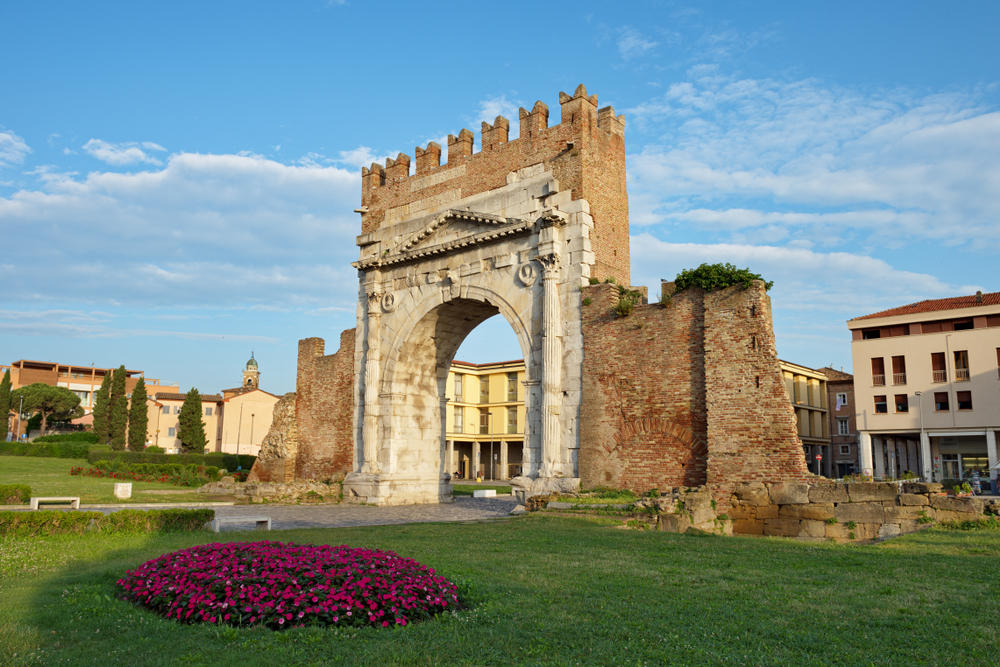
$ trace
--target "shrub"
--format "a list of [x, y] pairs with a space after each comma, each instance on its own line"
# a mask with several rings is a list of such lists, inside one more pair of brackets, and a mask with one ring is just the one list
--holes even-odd
[[158, 446], [152, 445], [145, 448], [144, 452], [151, 454], [164, 454], [165, 450]]
[[98, 443], [97, 433], [90, 431], [78, 431], [68, 433], [54, 434], [37, 437], [32, 441], [35, 443], [61, 442], [78, 442], [94, 444]]
[[20, 504], [29, 502], [31, 497], [31, 490], [28, 485], [16, 484], [2, 484], [0, 487], [0, 504]]
[[620, 285], [618, 287], [619, 297], [613, 311], [618, 317], [627, 317], [632, 311], [641, 298], [641, 293], [637, 291], [629, 290]]
[[209, 509], [168, 509], [164, 510], [124, 510], [106, 515], [100, 512], [45, 510], [31, 512], [17, 511], [0, 511], [0, 535], [22, 536], [35, 536], [59, 534], [81, 534], [87, 531], [99, 531], [108, 533], [163, 532], [176, 532], [198, 530], [214, 518], [214, 511]]
[[217, 467], [192, 464], [170, 463], [131, 463], [118, 459], [106, 460], [102, 459], [94, 463], [92, 468], [74, 467], [69, 474], [101, 478], [106, 477], [117, 479], [169, 483], [182, 486], [199, 486], [218, 479], [220, 471]]
[[773, 281], [764, 281], [761, 275], [751, 272], [748, 268], [740, 269], [729, 263], [710, 264], [704, 263], [694, 269], [686, 269], [679, 272], [674, 280], [677, 292], [693, 286], [699, 287], [708, 292], [726, 288], [735, 285], [740, 285], [744, 288], [749, 287], [754, 280], [760, 280], [764, 282], [765, 290], [769, 290], [773, 285]]
[[9, 442], [0, 443], [0, 455], [29, 456], [60, 458], [74, 458], [85, 459], [88, 455], [89, 444], [82, 442], [68, 442], [64, 441], [54, 442], [45, 442], [38, 444], [34, 442]]
[[237, 626], [264, 626], [275, 630], [303, 626], [367, 626], [386, 627], [409, 624], [461, 606], [455, 585], [420, 563], [388, 551], [324, 545], [318, 546], [264, 541], [247, 543], [206, 544], [166, 554], [143, 564], [117, 581], [121, 599], [148, 608], [165, 617], [185, 623], [201, 622]]
[[91, 452], [86, 458], [92, 464], [102, 459], [110, 461], [120, 460], [131, 463], [176, 463], [185, 464], [192, 463], [198, 465], [213, 466], [233, 471], [240, 467], [247, 469], [251, 468], [257, 457], [250, 455], [239, 455], [224, 453], [192, 454], [166, 454], [150, 452], [148, 447], [144, 452], [121, 451], [113, 452], [108, 451], [97, 452], [92, 448]]

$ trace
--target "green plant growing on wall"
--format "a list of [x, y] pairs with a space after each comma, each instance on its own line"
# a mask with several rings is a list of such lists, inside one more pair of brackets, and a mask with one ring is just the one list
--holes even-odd
[[678, 292], [693, 286], [701, 288], [707, 292], [723, 289], [735, 285], [741, 285], [744, 289], [749, 287], [753, 281], [760, 280], [764, 282], [765, 290], [769, 290], [773, 285], [773, 281], [765, 281], [761, 275], [753, 272], [748, 268], [741, 269], [730, 263], [722, 263], [710, 264], [704, 263], [694, 269], [686, 269], [678, 273], [674, 281]]
[[619, 317], [627, 317], [633, 310], [635, 306], [639, 301], [641, 297], [641, 293], [637, 291], [627, 289], [619, 284], [618, 288], [619, 296], [613, 311]]

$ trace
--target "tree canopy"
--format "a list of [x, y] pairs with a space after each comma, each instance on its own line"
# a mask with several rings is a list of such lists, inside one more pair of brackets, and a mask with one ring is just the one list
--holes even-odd
[[199, 453], [204, 451], [206, 444], [205, 425], [202, 419], [202, 405], [200, 393], [193, 387], [187, 393], [178, 416], [178, 437], [181, 441], [181, 450], [186, 453]]
[[115, 450], [124, 450], [126, 445], [126, 433], [128, 414], [128, 405], [126, 395], [126, 366], [122, 365], [113, 371], [109, 403], [110, 407], [109, 430], [111, 447]]
[[15, 390], [11, 394], [12, 402], [16, 403], [23, 397], [23, 408], [40, 416], [42, 434], [46, 432], [50, 420], [62, 421], [75, 418], [83, 415], [79, 397], [71, 391], [67, 389], [42, 383], [35, 383]]
[[101, 444], [109, 444], [110, 440], [110, 399], [111, 373], [105, 373], [101, 386], [95, 394], [92, 413], [93, 417], [93, 429], [97, 436], [97, 442]]
[[722, 263], [710, 264], [704, 263], [694, 269], [686, 269], [678, 273], [674, 281], [677, 292], [692, 286], [696, 286], [710, 292], [736, 285], [740, 285], [745, 288], [749, 287], [753, 280], [758, 280], [764, 282], [765, 290], [769, 290], [773, 285], [773, 281], [765, 281], [761, 275], [753, 272], [748, 268], [740, 269], [730, 263]]
[[9, 414], [12, 406], [11, 401], [11, 384], [10, 371], [8, 368], [4, 374], [2, 380], [0, 380], [0, 421], [3, 427], [0, 435], [0, 439], [7, 437], [9, 425]]
[[133, 390], [131, 397], [131, 404], [129, 409], [128, 426], [128, 449], [135, 451], [142, 451], [145, 446], [148, 425], [147, 402], [147, 395], [144, 383], [144, 379], [140, 377]]

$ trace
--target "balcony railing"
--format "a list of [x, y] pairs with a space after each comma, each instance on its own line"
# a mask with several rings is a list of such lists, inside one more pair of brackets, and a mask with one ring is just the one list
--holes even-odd
[[947, 371], [934, 369], [932, 372], [932, 381], [936, 383], [942, 383], [947, 381]]
[[885, 374], [873, 374], [872, 378], [872, 382], [874, 386], [885, 386]]
[[968, 368], [955, 368], [955, 381], [968, 381], [970, 378], [970, 372]]
[[893, 381], [894, 385], [902, 385], [906, 384], [906, 373], [905, 372], [901, 373], [893, 373]]

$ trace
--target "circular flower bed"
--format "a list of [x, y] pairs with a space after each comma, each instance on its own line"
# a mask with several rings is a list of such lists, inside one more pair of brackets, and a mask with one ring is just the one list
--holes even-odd
[[170, 553], [145, 563], [117, 581], [121, 598], [148, 608], [168, 618], [184, 622], [202, 622], [240, 626], [262, 625], [275, 629], [310, 625], [401, 626], [460, 606], [456, 586], [422, 564], [387, 551], [323, 545], [319, 546], [265, 541], [246, 543], [206, 544]]

